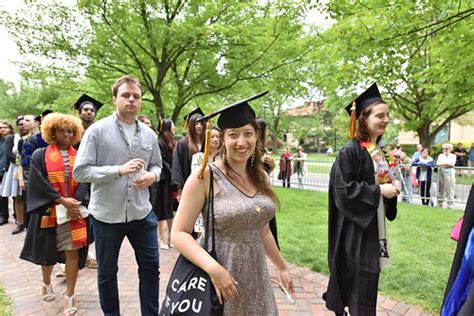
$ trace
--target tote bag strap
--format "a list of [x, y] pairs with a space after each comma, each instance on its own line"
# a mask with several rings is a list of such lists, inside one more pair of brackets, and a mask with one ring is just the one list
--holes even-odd
[[204, 248], [208, 251], [209, 233], [209, 229], [211, 229], [211, 240], [212, 244], [210, 253], [215, 256], [215, 229], [214, 206], [214, 189], [213, 170], [212, 166], [209, 166], [210, 175], [209, 192], [208, 198], [207, 200], [208, 204], [207, 213], [207, 224], [205, 228], [205, 237]]

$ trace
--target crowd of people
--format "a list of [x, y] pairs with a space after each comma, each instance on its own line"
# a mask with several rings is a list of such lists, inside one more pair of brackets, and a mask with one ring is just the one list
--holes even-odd
[[[422, 204], [441, 208], [445, 205], [452, 210], [455, 198], [454, 191], [456, 180], [456, 175], [455, 168], [466, 166], [467, 151], [463, 148], [461, 142], [457, 146], [457, 151], [453, 150], [453, 146], [447, 142], [441, 145], [442, 152], [437, 157], [433, 158], [430, 154], [430, 149], [418, 144], [416, 150], [411, 159], [403, 150], [401, 145], [397, 145], [396, 149], [391, 152], [386, 154], [396, 158], [396, 177], [400, 181], [402, 190], [402, 201], [412, 204], [415, 188], [418, 190]], [[474, 143], [469, 151], [474, 153]], [[462, 171], [458, 174], [462, 175]]]
[[[255, 114], [247, 102], [243, 102], [249, 109], [250, 116], [244, 118], [232, 114], [232, 123], [207, 128], [202, 110], [197, 108], [185, 117], [185, 136], [178, 142], [175, 137], [175, 125], [171, 119], [160, 119], [155, 130], [149, 117], [140, 114], [142, 90], [138, 80], [128, 75], [117, 79], [112, 88], [112, 102], [115, 106], [115, 113], [96, 121], [96, 114], [104, 104], [84, 94], [74, 104], [79, 117], [47, 110], [39, 116], [29, 115], [18, 116], [16, 120], [17, 133], [8, 121], [0, 121], [2, 172], [0, 224], [9, 222], [8, 199], [12, 196], [16, 226], [12, 233], [18, 234], [27, 230], [20, 257], [41, 267], [41, 296], [43, 301], [50, 302], [57, 299], [51, 281], [54, 265], [61, 264], [57, 277], [65, 277], [64, 315], [75, 315], [78, 309], [74, 294], [78, 271], [86, 266], [96, 268], [101, 309], [105, 315], [120, 315], [120, 303], [117, 280], [118, 259], [122, 242], [125, 237], [130, 241], [138, 264], [140, 305], [142, 315], [158, 315], [159, 271], [159, 249], [166, 251], [173, 247], [192, 259], [196, 252], [186, 250], [196, 238], [195, 247], [199, 247], [203, 236], [196, 219], [206, 212], [204, 205], [196, 208], [194, 201], [200, 195], [192, 193], [196, 185], [200, 190], [208, 179], [195, 176], [205, 166], [215, 172], [215, 201], [217, 213], [227, 214], [226, 205], [249, 205], [246, 211], [238, 207], [226, 217], [216, 219], [219, 256], [226, 261], [202, 266], [212, 277], [214, 285], [226, 310], [247, 313], [261, 307], [260, 300], [268, 301], [261, 311], [270, 315], [277, 311], [269, 279], [261, 281], [256, 272], [266, 271], [265, 253], [279, 269], [280, 283], [292, 293], [293, 287], [287, 266], [280, 254], [276, 232], [275, 209], [278, 201], [270, 186], [268, 175], [275, 166], [273, 159], [266, 153]], [[243, 266], [235, 271], [238, 255], [246, 255], [257, 260], [251, 268], [242, 273]], [[239, 218], [252, 229], [237, 237], [231, 222]], [[243, 240], [262, 241], [244, 251], [241, 244]], [[253, 212], [258, 215], [249, 221], [247, 212]], [[260, 296], [255, 296], [254, 287], [262, 291]], [[201, 226], [208, 224], [201, 219]], [[248, 304], [250, 298], [256, 304]]]
[[[174, 247], [192, 263], [209, 275], [225, 315], [278, 315], [267, 266], [267, 256], [277, 269], [280, 286], [293, 296], [294, 288], [287, 265], [280, 252], [275, 214], [280, 202], [271, 187], [269, 175], [275, 169], [275, 162], [266, 149], [266, 121], [257, 118], [249, 102], [262, 97], [264, 93], [245, 99], [207, 115], [198, 107], [185, 116], [185, 136], [177, 142], [175, 135], [176, 128], [173, 120], [160, 118], [155, 129], [150, 118], [139, 114], [142, 103], [142, 89], [139, 81], [128, 74], [117, 79], [112, 88], [113, 113], [96, 122], [96, 114], [104, 104], [84, 94], [73, 104], [80, 117], [47, 111], [38, 116], [29, 114], [16, 117], [17, 132], [8, 121], [0, 120], [0, 141], [1, 175], [0, 226], [9, 221], [8, 199], [12, 196], [16, 226], [12, 234], [26, 233], [20, 257], [41, 267], [41, 298], [48, 303], [57, 299], [50, 281], [55, 264], [62, 264], [60, 274], [67, 279], [64, 296], [64, 315], [73, 315], [79, 312], [74, 293], [79, 270], [85, 267], [96, 268], [100, 305], [104, 315], [120, 315], [120, 302], [117, 275], [120, 250], [124, 238], [129, 239], [138, 265], [140, 306], [142, 315], [157, 315], [159, 311], [159, 253]], [[375, 315], [379, 274], [391, 259], [386, 220], [394, 221], [397, 214], [397, 197], [403, 191], [403, 201], [411, 203], [414, 168], [423, 204], [433, 201], [433, 177], [438, 174], [437, 202], [440, 207], [445, 200], [450, 209], [453, 203], [454, 168], [467, 158], [470, 164], [474, 146], [468, 152], [458, 145], [453, 155], [451, 144], [444, 144], [442, 153], [434, 160], [427, 149], [419, 146], [411, 160], [398, 144], [392, 151], [381, 141], [389, 122], [389, 107], [374, 84], [346, 107], [350, 120], [349, 130], [351, 138], [340, 151], [331, 170], [329, 186], [328, 259], [330, 274], [327, 292], [323, 295], [327, 308], [336, 314]], [[291, 176], [296, 174], [300, 190], [307, 171], [307, 154], [299, 146], [294, 154], [286, 147], [280, 156], [278, 177], [289, 189]], [[215, 238], [215, 255], [204, 247], [211, 208]], [[396, 157], [397, 173], [390, 173], [390, 157]], [[218, 116], [217, 126], [212, 126], [211, 118]]]
[[[445, 205], [452, 210], [455, 198], [454, 191], [457, 176], [465, 174], [470, 174], [470, 171], [464, 172], [458, 167], [474, 166], [474, 142], [469, 150], [465, 150], [462, 143], [458, 143], [454, 151], [452, 144], [446, 143], [441, 146], [442, 152], [434, 158], [430, 154], [430, 149], [418, 144], [414, 153], [411, 158], [408, 155], [403, 149], [401, 144], [397, 144], [393, 150], [391, 145], [382, 143], [381, 147], [386, 158], [393, 163], [392, 171], [399, 182], [401, 187], [401, 201], [408, 203], [413, 203], [415, 194], [419, 194], [422, 205], [428, 205], [441, 208]], [[287, 147], [283, 148], [279, 163], [279, 171], [277, 177], [282, 183], [282, 187], [290, 187], [292, 176], [297, 176], [298, 188], [304, 189], [303, 181], [308, 169], [306, 165], [307, 155], [303, 151], [302, 146], [296, 147], [296, 153], [292, 154], [290, 148]], [[455, 172], [456, 168], [461, 171]]]

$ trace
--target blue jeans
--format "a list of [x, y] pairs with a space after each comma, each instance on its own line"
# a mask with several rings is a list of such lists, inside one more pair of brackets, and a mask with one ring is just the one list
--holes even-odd
[[135, 257], [138, 264], [139, 284], [139, 295], [142, 315], [158, 315], [159, 297], [159, 257], [157, 235], [157, 219], [154, 212], [150, 212], [144, 219], [132, 221], [127, 223], [111, 224], [106, 223], [96, 220], [91, 216], [95, 240], [96, 251], [98, 266], [98, 287], [101, 307], [104, 315], [120, 315], [120, 308], [117, 281], [118, 261], [119, 253], [123, 239], [127, 237], [135, 252]]

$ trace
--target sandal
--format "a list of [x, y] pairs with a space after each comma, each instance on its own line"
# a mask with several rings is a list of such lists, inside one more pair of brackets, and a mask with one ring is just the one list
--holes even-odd
[[45, 291], [46, 292], [42, 294], [42, 300], [46, 302], [52, 302], [54, 299], [55, 301], [55, 295], [53, 291], [51, 283], [49, 284], [42, 283], [42, 287]]
[[92, 269], [97, 269], [98, 265], [97, 266], [97, 261], [94, 259], [87, 259], [85, 265], [87, 268]]
[[77, 311], [77, 307], [72, 305], [75, 303], [75, 295], [73, 295], [70, 297], [65, 294], [64, 293], [64, 297], [66, 301], [66, 306], [64, 310], [64, 315], [70, 316], [71, 315], [75, 315]]

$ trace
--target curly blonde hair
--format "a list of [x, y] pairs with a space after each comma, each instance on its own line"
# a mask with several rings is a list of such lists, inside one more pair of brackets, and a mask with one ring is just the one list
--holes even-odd
[[42, 123], [41, 128], [42, 138], [49, 144], [55, 143], [54, 135], [57, 128], [72, 127], [74, 135], [72, 140], [71, 145], [77, 144], [81, 140], [84, 129], [82, 123], [80, 119], [76, 117], [55, 112], [47, 115], [44, 119]]

